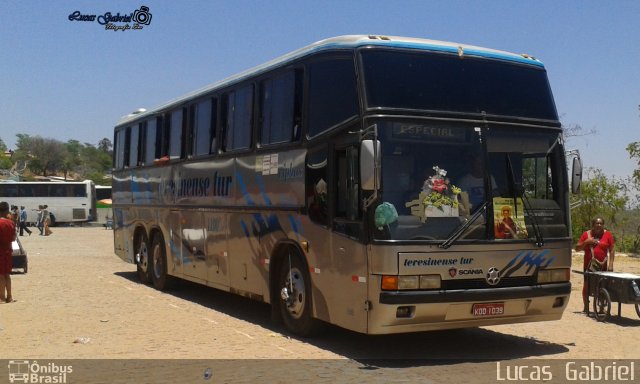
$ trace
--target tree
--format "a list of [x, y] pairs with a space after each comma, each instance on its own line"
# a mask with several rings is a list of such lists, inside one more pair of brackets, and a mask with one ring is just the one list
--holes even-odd
[[62, 162], [61, 169], [64, 173], [65, 180], [69, 177], [69, 172], [73, 172], [81, 165], [80, 153], [82, 146], [79, 141], [75, 140], [70, 140], [65, 144], [66, 152], [65, 156]]
[[27, 161], [27, 167], [32, 173], [44, 176], [55, 173], [61, 170], [63, 163], [63, 159], [67, 156], [67, 151], [63, 143], [57, 140], [48, 138], [44, 138], [37, 136], [32, 137], [25, 134], [17, 134], [18, 142], [15, 154], [17, 160], [23, 160]]
[[616, 225], [619, 213], [623, 212], [628, 201], [627, 190], [627, 185], [623, 182], [613, 178], [609, 179], [599, 168], [588, 168], [586, 174], [586, 180], [582, 182], [581, 195], [577, 196], [572, 196], [572, 206], [578, 206], [571, 211], [573, 234], [573, 238], [576, 242], [584, 230], [590, 228], [592, 219], [597, 216], [602, 216], [609, 225]]
[[0, 139], [0, 151], [3, 152], [7, 150], [8, 149], [5, 143], [2, 139], [1, 137]]
[[595, 129], [584, 130], [582, 126], [578, 124], [568, 125], [562, 124], [562, 128], [565, 139], [568, 139], [572, 137], [579, 137], [591, 135], [596, 133]]
[[103, 139], [99, 141], [98, 145], [98, 149], [103, 152], [111, 154], [113, 146], [111, 140], [107, 138], [103, 138]]
[[[638, 142], [633, 142], [627, 145], [626, 149], [629, 154], [630, 158], [635, 160], [640, 167], [640, 141], [636, 141]], [[640, 186], [640, 168], [634, 170], [632, 176], [634, 181], [636, 185]]]

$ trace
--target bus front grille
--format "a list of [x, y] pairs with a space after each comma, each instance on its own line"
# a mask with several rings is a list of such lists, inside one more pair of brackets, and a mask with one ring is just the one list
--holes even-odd
[[536, 276], [523, 276], [519, 277], [502, 277], [497, 285], [489, 285], [485, 279], [467, 279], [443, 280], [441, 288], [443, 290], [480, 289], [497, 288], [528, 286], [536, 285]]

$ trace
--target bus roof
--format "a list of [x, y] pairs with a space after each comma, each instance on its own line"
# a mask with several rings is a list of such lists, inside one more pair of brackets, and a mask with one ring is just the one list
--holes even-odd
[[389, 47], [453, 53], [461, 56], [471, 56], [510, 61], [540, 67], [545, 67], [542, 63], [534, 57], [524, 54], [516, 54], [508, 52], [459, 43], [417, 38], [373, 35], [345, 35], [322, 40], [309, 45], [227, 78], [172, 100], [149, 111], [142, 109], [121, 118], [117, 125], [127, 124], [138, 119], [148, 117], [160, 111], [166, 110], [179, 105], [191, 99], [205, 95], [213, 90], [226, 87], [252, 76], [258, 75], [313, 53], [336, 49], [353, 49], [365, 46]]

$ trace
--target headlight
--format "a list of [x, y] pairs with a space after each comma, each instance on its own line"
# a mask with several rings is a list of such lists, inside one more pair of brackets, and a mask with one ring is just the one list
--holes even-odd
[[441, 285], [441, 279], [440, 275], [421, 275], [420, 278], [420, 289], [440, 289]]
[[419, 277], [417, 276], [399, 276], [398, 283], [398, 289], [401, 290], [415, 290], [419, 288]]
[[424, 290], [429, 289], [439, 289], [441, 286], [441, 279], [440, 275], [404, 275], [400, 276], [394, 275], [383, 275], [381, 287], [382, 290], [416, 290], [420, 289]]
[[547, 269], [538, 271], [538, 276], [537, 280], [538, 284], [543, 284], [559, 282], [565, 282], [570, 280], [570, 268], [559, 268], [557, 269]]

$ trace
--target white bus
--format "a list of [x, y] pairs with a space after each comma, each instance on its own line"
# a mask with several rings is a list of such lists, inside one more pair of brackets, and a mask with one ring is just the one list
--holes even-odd
[[90, 180], [76, 182], [58, 182], [54, 181], [38, 182], [20, 182], [10, 181], [0, 182], [0, 200], [7, 201], [10, 205], [19, 207], [24, 206], [27, 212], [27, 222], [34, 224], [37, 220], [37, 210], [40, 205], [47, 205], [51, 216], [52, 225], [63, 223], [85, 222], [93, 219], [96, 211], [96, 204], [94, 183]]
[[113, 188], [115, 253], [123, 260], [137, 264], [139, 278], [163, 291], [176, 277], [266, 302], [293, 334], [312, 335], [323, 321], [370, 335], [561, 319], [570, 295], [571, 234], [568, 199], [569, 185], [560, 124], [543, 64], [530, 56], [432, 40], [379, 36], [345, 36], [323, 40], [154, 109], [126, 116], [115, 126]]

